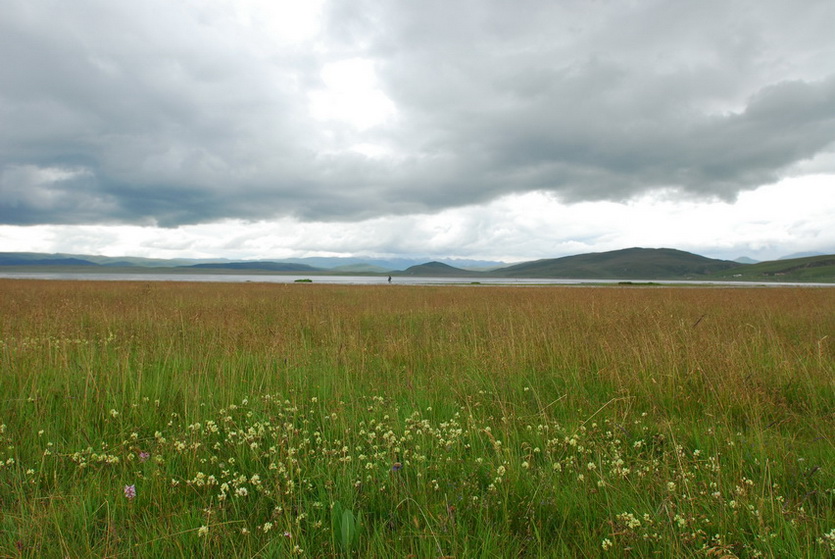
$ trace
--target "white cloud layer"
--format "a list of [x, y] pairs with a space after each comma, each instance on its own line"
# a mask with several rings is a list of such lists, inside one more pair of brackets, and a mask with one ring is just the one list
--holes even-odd
[[588, 202], [566, 205], [547, 193], [537, 192], [503, 197], [487, 204], [450, 209], [434, 214], [375, 218], [359, 222], [301, 222], [292, 218], [250, 223], [237, 221], [188, 226], [173, 229], [133, 226], [0, 226], [0, 242], [6, 251], [30, 251], [174, 258], [282, 259], [291, 257], [364, 255], [377, 257], [414, 256], [492, 260], [511, 262], [610, 250], [634, 246], [679, 248], [712, 257], [730, 259], [747, 256], [757, 259], [771, 259], [802, 251], [835, 252], [835, 197], [831, 196], [832, 178], [820, 175], [784, 181], [742, 194], [735, 202], [691, 200], [683, 203], [673, 193], [648, 195], [628, 202]]
[[725, 255], [832, 249], [830, 209], [835, 171], [835, 7], [831, 0], [750, 0], [686, 2], [499, 1], [445, 2], [238, 0], [125, 0], [5, 0], [0, 15], [0, 221], [5, 251], [57, 247], [62, 251], [243, 257], [317, 253], [464, 255], [517, 260], [637, 245], [674, 247]]

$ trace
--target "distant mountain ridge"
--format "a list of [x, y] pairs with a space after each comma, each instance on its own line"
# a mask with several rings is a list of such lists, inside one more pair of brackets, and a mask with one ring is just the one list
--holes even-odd
[[[65, 265], [87, 265], [91, 264], [106, 266], [174, 268], [172, 267], [217, 264], [232, 264], [236, 265], [264, 262], [264, 261], [231, 260], [222, 258], [190, 259], [186, 258], [166, 259], [121, 256], [117, 257], [60, 253], [0, 252], [0, 266], [9, 265], [61, 265], [60, 259], [77, 259], [76, 263], [66, 262]], [[404, 270], [409, 267], [426, 263], [431, 258], [381, 258], [356, 256], [358, 257], [315, 257], [276, 259], [269, 262], [285, 264], [302, 264], [322, 271], [339, 269], [349, 272], [372, 272], [385, 273], [396, 270]], [[444, 263], [462, 269], [475, 269], [480, 270], [500, 268], [508, 264], [504, 262], [468, 259], [441, 259]], [[249, 269], [257, 269], [256, 265]]]
[[434, 261], [423, 264], [412, 266], [396, 275], [404, 275], [415, 276], [432, 277], [467, 276], [471, 275], [476, 276], [481, 276], [485, 273], [460, 269], [441, 262]]
[[0, 265], [5, 266], [40, 266], [44, 265], [55, 266], [98, 266], [99, 264], [83, 258], [71, 257], [62, 257], [58, 255], [51, 258], [47, 255], [43, 255], [43, 257], [31, 256], [25, 253], [18, 255], [15, 253], [0, 253]]
[[[112, 267], [116, 266], [125, 267], [162, 267], [166, 268], [213, 262], [231, 262], [225, 259], [189, 259], [185, 258], [169, 259], [162, 259], [124, 256], [112, 257], [97, 255], [86, 255], [59, 253], [4, 252], [0, 252], [0, 266], [23, 265], [53, 266], [58, 265], [95, 265]], [[75, 262], [61, 263], [62, 260]]]
[[506, 265], [488, 271], [465, 269], [440, 261], [412, 264], [399, 269], [381, 267], [378, 260], [368, 264], [351, 258], [324, 259], [335, 266], [315, 266], [295, 260], [291, 261], [245, 261], [182, 259], [173, 260], [41, 253], [0, 253], [0, 271], [4, 268], [78, 272], [115, 271], [189, 273], [228, 273], [233, 272], [350, 275], [361, 274], [430, 277], [504, 278], [608, 280], [706, 280], [789, 281], [835, 283], [835, 254], [746, 264], [736, 261], [714, 259], [671, 248], [634, 248], [592, 253]]
[[324, 270], [303, 264], [290, 263], [266, 261], [254, 261], [252, 262], [205, 263], [191, 265], [187, 268], [213, 270], [231, 270], [246, 271], [257, 270], [279, 272], [320, 272]]
[[655, 249], [634, 247], [627, 249], [597, 253], [591, 253], [552, 259], [546, 259], [514, 265], [500, 270], [503, 276], [509, 277], [546, 278], [555, 277], [577, 279], [672, 279], [704, 276], [714, 272], [736, 267], [741, 265], [733, 261], [718, 260], [675, 249], [663, 248]]
[[817, 252], [799, 252], [788, 255], [782, 256], [776, 260], [791, 260], [801, 258], [823, 256], [827, 256], [823, 253]]

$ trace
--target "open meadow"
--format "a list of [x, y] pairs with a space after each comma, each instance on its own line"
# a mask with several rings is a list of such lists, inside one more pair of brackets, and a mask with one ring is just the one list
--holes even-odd
[[359, 286], [0, 280], [0, 557], [458, 557], [835, 557], [835, 288]]

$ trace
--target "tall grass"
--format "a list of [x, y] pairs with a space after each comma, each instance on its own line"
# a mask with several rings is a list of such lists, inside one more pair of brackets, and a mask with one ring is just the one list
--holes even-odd
[[835, 358], [835, 290], [806, 288], [560, 288], [355, 286], [29, 281], [0, 281], [0, 557], [262, 557], [346, 555], [392, 557], [600, 557], [829, 557], [835, 552]]

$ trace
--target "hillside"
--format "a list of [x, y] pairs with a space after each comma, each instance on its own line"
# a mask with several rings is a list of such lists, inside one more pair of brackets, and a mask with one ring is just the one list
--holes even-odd
[[740, 266], [731, 270], [725, 270], [713, 273], [711, 278], [725, 280], [756, 281], [768, 280], [779, 281], [786, 281], [831, 282], [835, 281], [835, 255], [821, 255], [815, 256], [791, 259], [784, 259]]
[[78, 273], [100, 272], [143, 273], [191, 273], [220, 274], [240, 273], [267, 274], [291, 274], [295, 273], [340, 275], [367, 274], [426, 277], [505, 278], [613, 280], [663, 280], [770, 281], [835, 283], [835, 255], [824, 255], [746, 264], [730, 261], [713, 259], [676, 249], [629, 248], [615, 251], [592, 253], [522, 263], [488, 271], [477, 271], [459, 268], [443, 262], [434, 261], [410, 266], [401, 271], [394, 268], [383, 268], [375, 264], [354, 262], [346, 263], [344, 258], [334, 260], [335, 267], [313, 266], [299, 262], [285, 261], [172, 260], [64, 254], [24, 253], [0, 252], [0, 269], [23, 271]]
[[503, 277], [524, 278], [608, 279], [697, 279], [718, 271], [736, 268], [742, 265], [735, 262], [712, 259], [680, 250], [663, 248], [659, 249], [637, 248], [631, 248], [607, 252], [584, 254], [554, 259], [547, 259], [524, 263], [497, 270], [495, 274]]
[[481, 276], [485, 274], [469, 271], [458, 268], [439, 262], [434, 261], [428, 263], [412, 266], [401, 272], [394, 272], [398, 275], [420, 276], [429, 277], [458, 277]]

